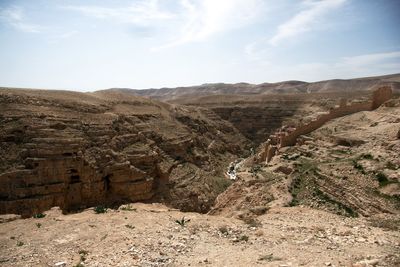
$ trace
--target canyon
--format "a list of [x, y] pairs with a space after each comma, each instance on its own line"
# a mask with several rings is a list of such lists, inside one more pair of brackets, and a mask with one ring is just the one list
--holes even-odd
[[[0, 249], [4, 255], [0, 259], [0, 266], [52, 266], [62, 259], [67, 267], [77, 262], [90, 266], [114, 265], [109, 256], [102, 258], [101, 253], [111, 253], [106, 247], [124, 251], [114, 263], [119, 266], [127, 266], [133, 262], [139, 266], [178, 266], [193, 264], [185, 255], [196, 258], [197, 266], [207, 265], [224, 266], [228, 264], [277, 266], [393, 266], [400, 263], [398, 225], [400, 218], [400, 74], [385, 76], [311, 83], [292, 81], [270, 84], [207, 84], [203, 86], [141, 90], [117, 88], [85, 93], [52, 90], [0, 88], [0, 215]], [[252, 256], [248, 259], [231, 258], [221, 255], [227, 252], [234, 253], [238, 248]], [[316, 262], [309, 262], [295, 247], [303, 245], [309, 249], [309, 254]], [[60, 229], [66, 240], [55, 237], [57, 229], [68, 226], [78, 230], [73, 233]], [[77, 248], [90, 250], [91, 259], [79, 259]], [[12, 237], [29, 242], [27, 246], [12, 247]], [[28, 233], [17, 233], [24, 221], [30, 225]], [[18, 256], [21, 251], [31, 254], [40, 253], [44, 258]], [[44, 242], [47, 238], [58, 240], [54, 249]], [[212, 252], [204, 240], [211, 240], [218, 253]], [[274, 251], [267, 254], [259, 249], [266, 244]], [[99, 249], [89, 240], [90, 235], [99, 241]], [[288, 245], [294, 254], [281, 252]], [[328, 225], [326, 220], [339, 224], [343, 222], [341, 226]], [[331, 251], [326, 247], [329, 242], [336, 247]], [[133, 240], [126, 227], [135, 232]], [[233, 167], [235, 174], [234, 180], [229, 174]], [[353, 245], [351, 254], [343, 253]], [[142, 245], [134, 239], [145, 239]], [[269, 231], [278, 231], [280, 238]], [[102, 210], [107, 214], [94, 214]]]

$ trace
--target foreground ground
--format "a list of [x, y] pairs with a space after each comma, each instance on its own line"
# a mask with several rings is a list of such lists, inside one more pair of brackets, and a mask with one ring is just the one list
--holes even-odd
[[[158, 204], [144, 204], [136, 203], [97, 215], [92, 208], [76, 214], [64, 215], [56, 208], [47, 212], [44, 218], [20, 219], [0, 224], [0, 266], [398, 266], [400, 262], [400, 234], [396, 225], [379, 225], [363, 218], [348, 218], [304, 207], [276, 208], [270, 210], [256, 220], [245, 223], [237, 219], [191, 213], [183, 213]], [[184, 218], [190, 221], [181, 226], [175, 221]]]

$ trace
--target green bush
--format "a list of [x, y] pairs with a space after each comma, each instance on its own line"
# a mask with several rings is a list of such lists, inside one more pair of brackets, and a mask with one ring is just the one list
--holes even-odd
[[185, 227], [185, 226], [189, 221], [190, 223], [190, 219], [185, 219], [185, 217], [181, 217], [183, 218], [179, 220], [175, 220], [176, 223], [183, 227]]
[[246, 235], [242, 235], [239, 240], [242, 241], [243, 241], [247, 242], [249, 239], [250, 238]]
[[360, 164], [355, 160], [353, 160], [352, 163], [354, 168], [358, 170], [363, 174], [364, 174], [366, 173], [363, 166]]
[[380, 186], [384, 186], [390, 183], [387, 177], [384, 173], [380, 172], [379, 171], [376, 175], [376, 177], [378, 181]]
[[43, 218], [47, 215], [42, 213], [36, 213], [38, 214], [34, 214], [33, 217], [34, 218], [38, 218], [36, 219]]
[[96, 206], [94, 209], [95, 213], [98, 214], [105, 213], [107, 212], [107, 208], [105, 206], [99, 205], [101, 206]]

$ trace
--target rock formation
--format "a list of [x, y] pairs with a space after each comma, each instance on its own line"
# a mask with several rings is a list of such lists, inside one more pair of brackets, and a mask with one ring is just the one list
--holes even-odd
[[[55, 206], [60, 206], [65, 212], [89, 206], [114, 204], [142, 200], [160, 199], [184, 210], [206, 211], [212, 204], [213, 200], [223, 188], [218, 180], [223, 180], [224, 163], [236, 157], [242, 150], [247, 141], [230, 125], [223, 121], [214, 121], [209, 118], [210, 112], [206, 113], [198, 108], [181, 108], [137, 97], [108, 93], [86, 94], [67, 92], [52, 92], [28, 90], [10, 90], [2, 89], [0, 93], [0, 160], [0, 213], [14, 213], [26, 216], [41, 212]], [[192, 187], [187, 188], [187, 179], [192, 180]], [[217, 149], [206, 149], [212, 142]]]

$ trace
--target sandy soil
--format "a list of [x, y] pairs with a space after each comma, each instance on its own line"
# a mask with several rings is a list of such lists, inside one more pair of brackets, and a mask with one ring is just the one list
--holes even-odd
[[[39, 219], [31, 218], [17, 220], [0, 224], [0, 266], [283, 266], [395, 266], [400, 263], [400, 232], [373, 227], [363, 218], [348, 218], [303, 207], [279, 208], [272, 209], [265, 215], [258, 217], [258, 221], [248, 224], [236, 219], [192, 213], [183, 213], [159, 204], [144, 204], [136, 203], [129, 205], [129, 210], [110, 210], [103, 214], [97, 214], [91, 209], [75, 214], [63, 215], [56, 207], [46, 213], [46, 217]], [[184, 218], [189, 221], [183, 227], [174, 221]]]

